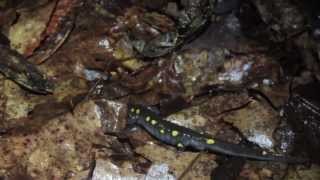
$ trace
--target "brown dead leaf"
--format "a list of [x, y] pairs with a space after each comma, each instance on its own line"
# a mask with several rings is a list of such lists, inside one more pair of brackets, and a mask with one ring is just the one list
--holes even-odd
[[42, 38], [42, 34], [46, 28], [52, 12], [55, 6], [55, 1], [53, 1], [43, 6], [42, 6], [35, 10], [31, 11], [21, 12], [20, 17], [17, 22], [10, 28], [9, 33], [9, 38], [11, 41], [11, 47], [16, 50], [20, 53], [26, 56], [32, 54], [33, 50], [39, 45]]

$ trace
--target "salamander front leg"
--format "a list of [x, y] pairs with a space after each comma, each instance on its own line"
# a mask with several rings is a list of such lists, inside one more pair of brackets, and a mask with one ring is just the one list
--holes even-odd
[[111, 132], [104, 133], [106, 134], [114, 136], [121, 140], [125, 140], [128, 139], [128, 135], [137, 128], [137, 126], [133, 124], [129, 124], [131, 125], [127, 125], [124, 129], [119, 132], [115, 132], [109, 133]]

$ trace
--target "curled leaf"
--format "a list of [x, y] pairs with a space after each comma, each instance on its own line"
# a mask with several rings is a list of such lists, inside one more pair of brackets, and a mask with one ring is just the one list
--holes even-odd
[[22, 87], [31, 91], [35, 93], [46, 94], [51, 93], [53, 90], [53, 84], [46, 79], [45, 78], [43, 74], [32, 64], [25, 60], [24, 57], [15, 51], [8, 48], [9, 47], [0, 46], [1, 47], [0, 52], [0, 72], [9, 79], [11, 79]]

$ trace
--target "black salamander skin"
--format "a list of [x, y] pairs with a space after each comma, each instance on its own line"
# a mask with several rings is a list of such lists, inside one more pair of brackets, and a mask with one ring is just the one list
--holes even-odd
[[159, 115], [145, 107], [146, 106], [128, 104], [128, 125], [136, 125], [140, 126], [153, 136], [159, 140], [167, 144], [175, 146], [179, 149], [190, 147], [196, 150], [202, 151], [204, 150], [227, 155], [246, 158], [254, 160], [269, 161], [275, 161], [291, 163], [302, 163], [307, 161], [304, 159], [266, 154], [261, 151], [242, 146], [235, 144], [229, 143], [215, 139], [207, 135], [199, 133], [187, 128], [178, 125], [162, 119]]

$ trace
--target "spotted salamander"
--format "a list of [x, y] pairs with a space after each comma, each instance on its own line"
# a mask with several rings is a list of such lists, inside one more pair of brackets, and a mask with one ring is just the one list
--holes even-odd
[[221, 154], [233, 156], [246, 158], [254, 160], [269, 161], [275, 161], [291, 163], [301, 163], [306, 162], [306, 159], [293, 157], [280, 156], [268, 154], [262, 151], [235, 144], [230, 143], [215, 139], [206, 134], [199, 133], [187, 128], [170, 122], [162, 119], [158, 114], [146, 107], [141, 105], [136, 105], [128, 104], [128, 125], [136, 125], [141, 127], [153, 136], [159, 140], [167, 144], [175, 146], [179, 149], [183, 149], [188, 147], [196, 150], [203, 151], [209, 151]]

